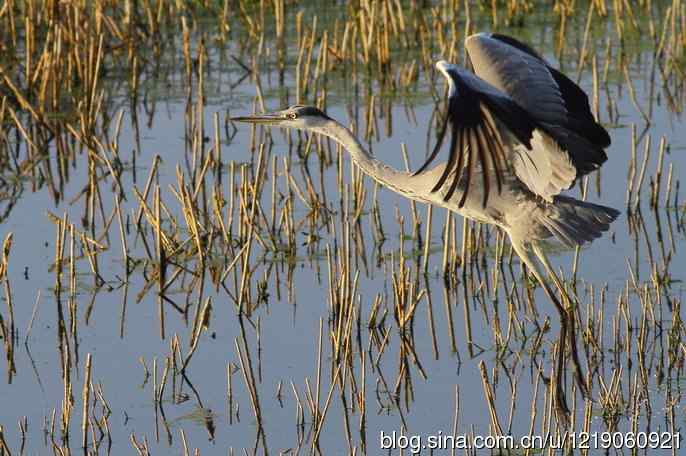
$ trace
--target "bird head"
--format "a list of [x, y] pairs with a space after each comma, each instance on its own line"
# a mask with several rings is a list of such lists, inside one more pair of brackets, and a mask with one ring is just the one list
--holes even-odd
[[323, 112], [319, 108], [312, 106], [294, 105], [284, 110], [261, 114], [233, 117], [230, 120], [237, 122], [244, 122], [284, 128], [295, 128], [295, 129], [315, 131], [325, 126], [331, 119]]

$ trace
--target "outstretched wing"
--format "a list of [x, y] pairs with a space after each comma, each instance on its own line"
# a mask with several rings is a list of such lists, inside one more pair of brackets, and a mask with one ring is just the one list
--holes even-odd
[[591, 112], [587, 96], [579, 86], [550, 65], [529, 46], [505, 35], [481, 33], [468, 37], [465, 44], [476, 75], [506, 94], [532, 117], [540, 127], [532, 150], [527, 152], [517, 148], [520, 157], [514, 161], [515, 173], [534, 192], [547, 199], [570, 187], [577, 178], [596, 169], [608, 159], [604, 149], [610, 145], [611, 140], [606, 130], [596, 122]]
[[466, 200], [477, 160], [481, 166], [481, 173], [484, 187], [483, 206], [486, 206], [490, 190], [491, 178], [488, 172], [493, 172], [500, 192], [502, 170], [508, 166], [506, 155], [506, 140], [501, 134], [501, 130], [504, 126], [525, 148], [531, 149], [532, 132], [537, 126], [525, 110], [506, 95], [500, 92], [473, 74], [444, 61], [438, 61], [436, 67], [446, 78], [449, 84], [448, 105], [446, 118], [438, 135], [436, 146], [425, 162], [415, 174], [422, 173], [436, 157], [442, 145], [448, 128], [452, 131], [448, 161], [441, 175], [431, 191], [435, 192], [443, 186], [452, 174], [452, 179], [443, 197], [447, 201], [452, 197], [460, 181], [464, 178], [464, 191], [458, 206], [462, 208]]

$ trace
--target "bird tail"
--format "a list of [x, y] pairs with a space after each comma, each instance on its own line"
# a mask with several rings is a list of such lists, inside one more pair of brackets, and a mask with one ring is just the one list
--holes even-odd
[[548, 233], [544, 237], [554, 237], [566, 246], [570, 248], [590, 242], [599, 237], [608, 230], [611, 223], [616, 219], [620, 212], [612, 208], [575, 199], [570, 197], [557, 195], [555, 201], [539, 214], [539, 221]]

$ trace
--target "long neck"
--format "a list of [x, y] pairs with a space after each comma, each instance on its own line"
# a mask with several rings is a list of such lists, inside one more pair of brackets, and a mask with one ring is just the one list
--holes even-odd
[[317, 132], [325, 135], [333, 139], [344, 147], [349, 153], [353, 161], [368, 175], [378, 182], [401, 194], [411, 197], [415, 196], [413, 190], [408, 186], [412, 179], [409, 173], [397, 170], [376, 159], [367, 152], [354, 135], [346, 128], [337, 122], [332, 120], [324, 126], [317, 129]]

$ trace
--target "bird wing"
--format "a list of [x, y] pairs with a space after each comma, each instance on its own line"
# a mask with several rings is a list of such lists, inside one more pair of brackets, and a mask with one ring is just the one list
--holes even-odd
[[603, 149], [609, 146], [611, 141], [607, 131], [596, 122], [591, 112], [587, 96], [581, 88], [560, 72], [552, 67], [529, 46], [505, 35], [480, 33], [467, 38], [465, 45], [476, 75], [507, 95], [527, 112], [539, 125], [538, 137], [531, 149], [516, 148], [519, 157], [514, 160], [515, 173], [532, 191], [549, 200], [561, 191], [570, 187], [578, 177], [597, 169], [608, 158]]
[[[422, 173], [435, 158], [440, 150], [448, 128], [451, 130], [451, 141], [448, 161], [442, 173], [431, 191], [435, 192], [445, 184], [449, 186], [443, 197], [445, 201], [449, 200], [457, 188], [459, 182], [464, 178], [464, 189], [458, 207], [463, 207], [467, 197], [475, 167], [480, 164], [483, 186], [483, 206], [486, 207], [492, 178], [489, 173], [493, 172], [500, 192], [502, 173], [507, 167], [507, 144], [510, 140], [503, 137], [506, 130], [526, 150], [531, 149], [532, 132], [536, 128], [536, 124], [528, 113], [510, 98], [472, 73], [444, 61], [438, 61], [436, 67], [448, 80], [449, 87], [447, 115], [438, 135], [437, 144], [425, 162], [415, 174]], [[451, 183], [446, 184], [449, 177], [452, 177]]]

